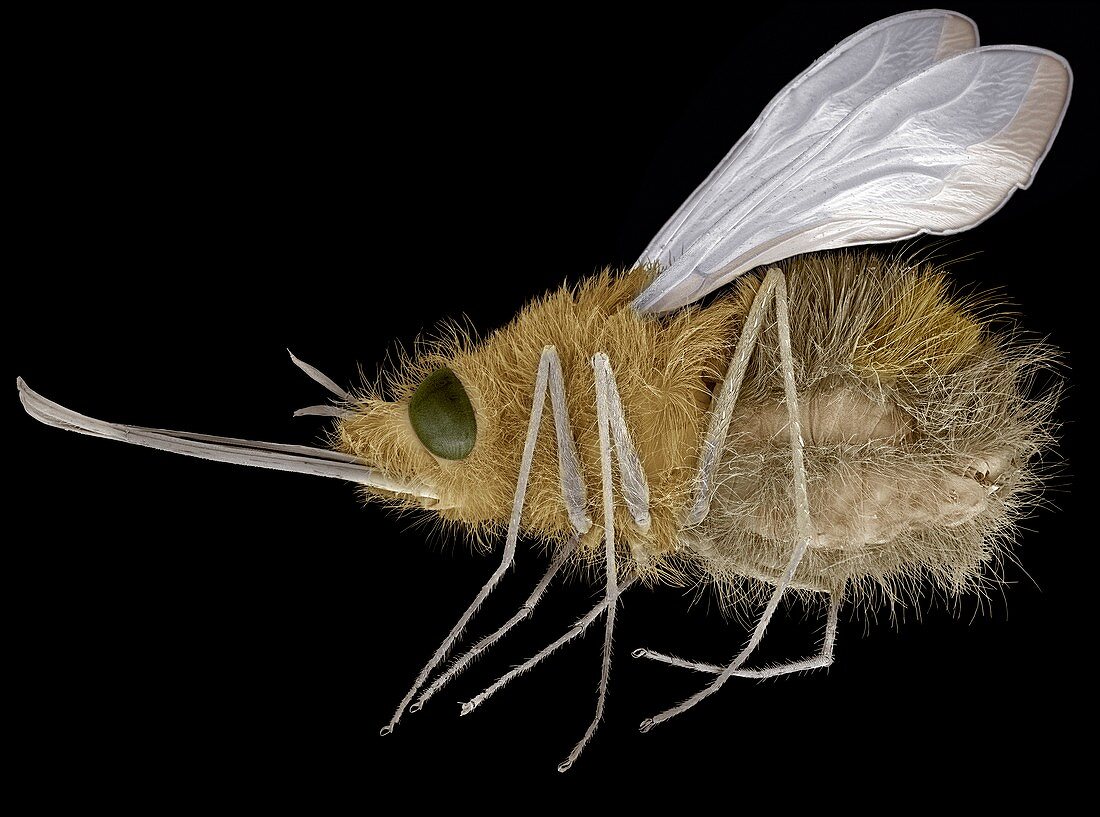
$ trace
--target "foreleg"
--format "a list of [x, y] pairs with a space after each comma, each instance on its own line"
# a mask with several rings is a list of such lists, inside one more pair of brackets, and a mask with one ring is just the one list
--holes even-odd
[[538, 602], [552, 580], [575, 550], [579, 537], [574, 537], [571, 541], [561, 548], [556, 553], [549, 568], [532, 593], [517, 612], [503, 625], [494, 632], [481, 640], [437, 678], [409, 709], [412, 713], [420, 710], [430, 698], [451, 680], [459, 674], [474, 660], [507, 634], [511, 629], [530, 616]]
[[[555, 554], [549, 569], [522, 607], [500, 628], [480, 641], [433, 682], [410, 707], [410, 711], [416, 712], [438, 691], [514, 627], [529, 616], [554, 577], [574, 550], [580, 535], [586, 533], [592, 525], [586, 514], [587, 496], [568, 413], [563, 374], [559, 357], [554, 346], [545, 346], [540, 363], [540, 374], [545, 367], [546, 385], [550, 395], [558, 454], [560, 487], [569, 518], [577, 535]], [[536, 393], [535, 397], [541, 407], [545, 398]]]
[[[608, 607], [608, 599], [605, 597], [561, 636], [522, 664], [509, 671], [488, 687], [468, 701], [461, 704], [461, 715], [468, 715], [512, 680], [535, 667], [558, 649], [584, 633], [587, 629]], [[637, 579], [633, 576], [624, 580], [619, 589], [620, 597]]]
[[431, 673], [443, 660], [477, 610], [511, 566], [514, 559], [524, 501], [536, 442], [542, 416], [549, 374], [551, 357], [557, 357], [552, 347], [546, 347], [541, 357], [536, 379], [528, 428], [501, 563], [421, 671], [411, 687], [399, 704], [389, 723], [379, 731], [382, 736], [392, 732], [406, 708], [423, 685]]

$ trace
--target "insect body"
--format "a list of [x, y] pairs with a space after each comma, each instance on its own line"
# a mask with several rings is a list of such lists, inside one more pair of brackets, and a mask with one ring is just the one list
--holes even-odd
[[[560, 769], [568, 769], [590, 740], [604, 712], [617, 598], [634, 583], [711, 583], [728, 604], [765, 604], [747, 646], [721, 668], [639, 649], [635, 655], [715, 675], [695, 697], [642, 723], [643, 731], [690, 708], [735, 676], [761, 678], [830, 664], [841, 602], [872, 604], [930, 586], [961, 593], [987, 582], [1034, 481], [1027, 462], [1046, 442], [1050, 399], [1028, 395], [1031, 376], [1048, 357], [1044, 348], [999, 332], [981, 303], [952, 294], [942, 270], [897, 256], [842, 248], [966, 229], [994, 213], [1017, 187], [1026, 187], [1054, 138], [1070, 96], [1069, 66], [1049, 52], [1016, 46], [979, 49], [972, 21], [951, 12], [927, 11], [890, 17], [857, 33], [825, 55], [774, 99], [748, 133], [656, 236], [632, 271], [602, 274], [533, 302], [509, 325], [477, 343], [461, 335], [422, 350], [381, 382], [352, 395], [300, 360], [295, 363], [337, 396], [338, 404], [303, 411], [337, 416], [330, 450], [114, 425], [79, 415], [18, 384], [27, 412], [49, 425], [205, 458], [352, 480], [371, 498], [430, 512], [485, 539], [504, 534], [501, 564], [418, 676], [382, 733], [387, 733], [531, 612], [555, 574], [569, 565], [585, 565], [604, 588], [600, 603], [566, 634], [463, 706], [470, 712], [511, 679], [604, 616], [603, 668], [595, 718]], [[516, 615], [439, 672], [472, 617], [512, 564], [521, 533], [553, 543], [549, 572]], [[783, 595], [792, 590], [825, 601], [825, 641], [816, 657], [760, 671], [746, 666]]]
[[[533, 453], [522, 518], [525, 534], [562, 544], [581, 531], [577, 558], [599, 561], [603, 528], [596, 497], [584, 498], [588, 487], [600, 485], [600, 450], [591, 349], [607, 350], [629, 431], [648, 489], [648, 523], [640, 526], [626, 503], [615, 504], [618, 559], [646, 580], [692, 581], [702, 572], [728, 590], [738, 575], [770, 580], [791, 535], [789, 424], [773, 344], [760, 343], [750, 357], [718, 468], [710, 511], [695, 524], [685, 525], [709, 412], [764, 276], [749, 276], [708, 306], [684, 309], [659, 322], [642, 317], [629, 305], [650, 273], [644, 266], [624, 276], [605, 272], [572, 289], [566, 287], [529, 306], [512, 324], [476, 344], [452, 340], [409, 361], [382, 394], [355, 400], [336, 430], [340, 449], [404, 481], [426, 485], [433, 497], [417, 500], [447, 521], [473, 527], [485, 538], [505, 531], [511, 509], [532, 405], [514, 396], [531, 394], [545, 346], [552, 345], [561, 367], [564, 402], [576, 447], [580, 515], [564, 503], [553, 411], [544, 411]], [[944, 586], [972, 581], [996, 543], [983, 535], [963, 543], [969, 523], [995, 524], [1029, 457], [1041, 442], [1047, 403], [1026, 399], [1027, 377], [1045, 358], [1044, 348], [996, 337], [973, 304], [952, 295], [942, 271], [882, 255], [864, 252], [811, 255], [786, 263], [797, 381], [816, 536], [814, 552], [833, 554], [835, 564], [802, 564], [794, 584], [819, 591], [872, 581], [891, 592], [922, 567]], [[450, 458], [430, 454], [431, 437], [412, 423], [417, 395], [442, 373], [451, 373], [476, 418], [476, 442], [467, 455]], [[916, 541], [902, 563], [882, 544], [940, 529], [961, 540], [952, 547], [941, 537], [923, 554]], [[767, 316], [758, 330], [764, 338], [776, 330]]]

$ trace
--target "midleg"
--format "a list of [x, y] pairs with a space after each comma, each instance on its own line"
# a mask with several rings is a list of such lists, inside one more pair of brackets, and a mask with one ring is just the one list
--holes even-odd
[[526, 663], [508, 673], [461, 708], [466, 715], [516, 676], [531, 668], [558, 647], [580, 634], [603, 611], [607, 611], [601, 673], [596, 710], [593, 719], [581, 739], [558, 769], [562, 773], [570, 768], [591, 740], [603, 716], [609, 679], [616, 604], [619, 596], [632, 579], [619, 586], [615, 549], [614, 490], [612, 468], [612, 453], [618, 461], [628, 507], [636, 523], [644, 529], [649, 526], [648, 485], [625, 421], [615, 379], [607, 355], [599, 352], [593, 359], [597, 400], [597, 422], [600, 447], [602, 499], [604, 523], [605, 589], [603, 601], [564, 635]]
[[[461, 714], [466, 715], [472, 712], [494, 694], [518, 676], [532, 669], [565, 644], [584, 633], [591, 624], [609, 606], [606, 596], [565, 633], [522, 664], [509, 671], [480, 693], [461, 705]], [[619, 587], [619, 597], [638, 579], [635, 575], [625, 579]]]
[[480, 640], [472, 648], [440, 675], [432, 683], [409, 708], [410, 712], [418, 711], [435, 693], [466, 668], [472, 661], [485, 652], [515, 626], [527, 618], [531, 614], [552, 580], [575, 550], [579, 537], [575, 536], [555, 553], [550, 566], [534, 590], [518, 611], [503, 625], [494, 632]]
[[788, 565], [778, 580], [775, 588], [746, 646], [733, 660], [708, 686], [678, 705], [642, 722], [639, 729], [643, 732], [688, 710], [718, 690], [744, 663], [762, 639], [765, 631], [814, 536], [811, 525], [801, 427], [790, 337], [789, 312], [785, 279], [781, 271], [773, 267], [764, 279], [773, 282], [779, 352], [788, 416], [792, 462], [794, 473], [794, 501], [796, 540]]
[[[609, 678], [615, 614], [619, 592], [615, 551], [614, 504], [612, 471], [612, 450], [610, 416], [614, 405], [617, 409], [623, 435], [629, 445], [629, 435], [622, 420], [617, 389], [607, 356], [601, 352], [593, 357], [596, 386], [597, 421], [601, 461], [601, 478], [604, 522], [605, 574], [606, 579], [605, 598], [607, 603], [601, 673], [596, 709], [593, 719], [581, 739], [568, 756], [558, 767], [559, 772], [567, 772], [593, 737], [603, 715]], [[619, 440], [615, 439], [621, 472], [626, 471], [623, 467], [623, 448], [618, 446]], [[643, 512], [648, 523], [648, 503]], [[632, 443], [629, 450], [633, 453]]]

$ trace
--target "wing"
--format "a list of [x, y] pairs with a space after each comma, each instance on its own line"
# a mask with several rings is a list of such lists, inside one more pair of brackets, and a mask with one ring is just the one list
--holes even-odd
[[746, 197], [791, 162], [849, 114], [860, 103], [935, 62], [978, 46], [978, 32], [971, 19], [950, 11], [928, 10], [897, 15], [874, 23], [835, 46], [775, 96], [748, 131], [651, 241], [638, 262], [658, 261], [667, 267], [711, 227], [724, 211]]
[[803, 153], [744, 196], [724, 207], [707, 229], [633, 302], [639, 311], [664, 311], [690, 303], [749, 269], [805, 252], [903, 239], [922, 234], [949, 234], [971, 228], [997, 211], [1017, 188], [1027, 187], [1055, 137], [1069, 101], [1072, 77], [1068, 64], [1057, 54], [1021, 46], [997, 46], [973, 50], [936, 64], [867, 100]]

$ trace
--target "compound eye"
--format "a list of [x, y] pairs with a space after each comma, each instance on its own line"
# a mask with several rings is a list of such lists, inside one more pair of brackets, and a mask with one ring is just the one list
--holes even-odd
[[409, 404], [409, 418], [416, 435], [427, 449], [436, 456], [448, 460], [462, 460], [468, 456], [475, 444], [477, 427], [473, 407], [460, 380], [450, 369], [443, 367], [434, 371], [426, 377], [413, 394]]

